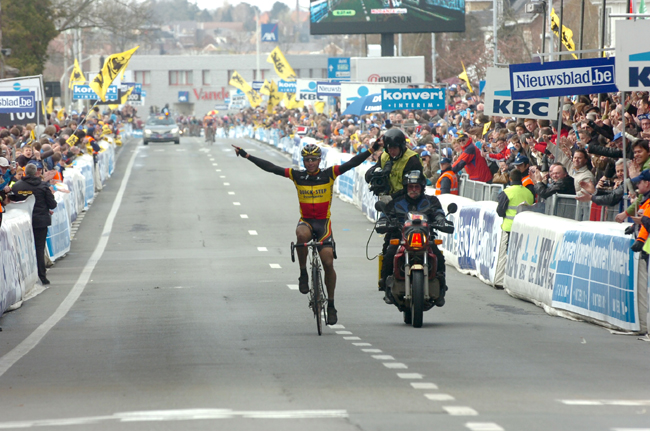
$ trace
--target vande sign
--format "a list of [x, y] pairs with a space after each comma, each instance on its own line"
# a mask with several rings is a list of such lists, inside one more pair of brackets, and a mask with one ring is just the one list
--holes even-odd
[[205, 91], [203, 88], [193, 89], [193, 93], [197, 100], [212, 101], [223, 101], [229, 97], [229, 93], [223, 86], [220, 91]]

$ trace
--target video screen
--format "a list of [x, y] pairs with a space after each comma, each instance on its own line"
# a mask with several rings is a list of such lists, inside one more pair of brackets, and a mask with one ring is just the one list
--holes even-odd
[[310, 34], [315, 35], [342, 34], [410, 33], [465, 32], [465, 0], [310, 0]]

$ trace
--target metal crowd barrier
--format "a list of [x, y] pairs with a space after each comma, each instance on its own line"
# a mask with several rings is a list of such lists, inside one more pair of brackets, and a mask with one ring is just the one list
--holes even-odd
[[459, 195], [472, 199], [476, 201], [497, 201], [498, 195], [504, 188], [502, 184], [489, 184], [481, 182], [469, 180], [468, 174], [461, 174], [459, 181]]

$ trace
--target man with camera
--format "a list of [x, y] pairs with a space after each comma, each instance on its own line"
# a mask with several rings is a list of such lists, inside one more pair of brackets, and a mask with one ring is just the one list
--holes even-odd
[[402, 181], [404, 175], [414, 170], [423, 171], [423, 166], [417, 153], [407, 148], [406, 143], [406, 137], [400, 129], [392, 128], [380, 137], [380, 144], [383, 144], [384, 151], [381, 156], [378, 162], [366, 172], [365, 179], [369, 183], [371, 192], [378, 196], [389, 195], [394, 198], [396, 193], [400, 192], [403, 188]]

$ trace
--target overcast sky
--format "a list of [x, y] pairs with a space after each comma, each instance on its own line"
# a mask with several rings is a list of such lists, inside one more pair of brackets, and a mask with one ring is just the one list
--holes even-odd
[[[240, 3], [245, 2], [259, 7], [261, 11], [269, 11], [276, 0], [228, 0], [228, 3], [232, 5], [236, 5]], [[225, 0], [189, 0], [189, 1], [197, 4], [202, 9], [207, 9], [212, 10], [222, 6], [225, 2]], [[291, 8], [295, 9], [295, 0], [280, 0]], [[309, 4], [309, 0], [299, 0], [301, 8], [307, 8]]]

